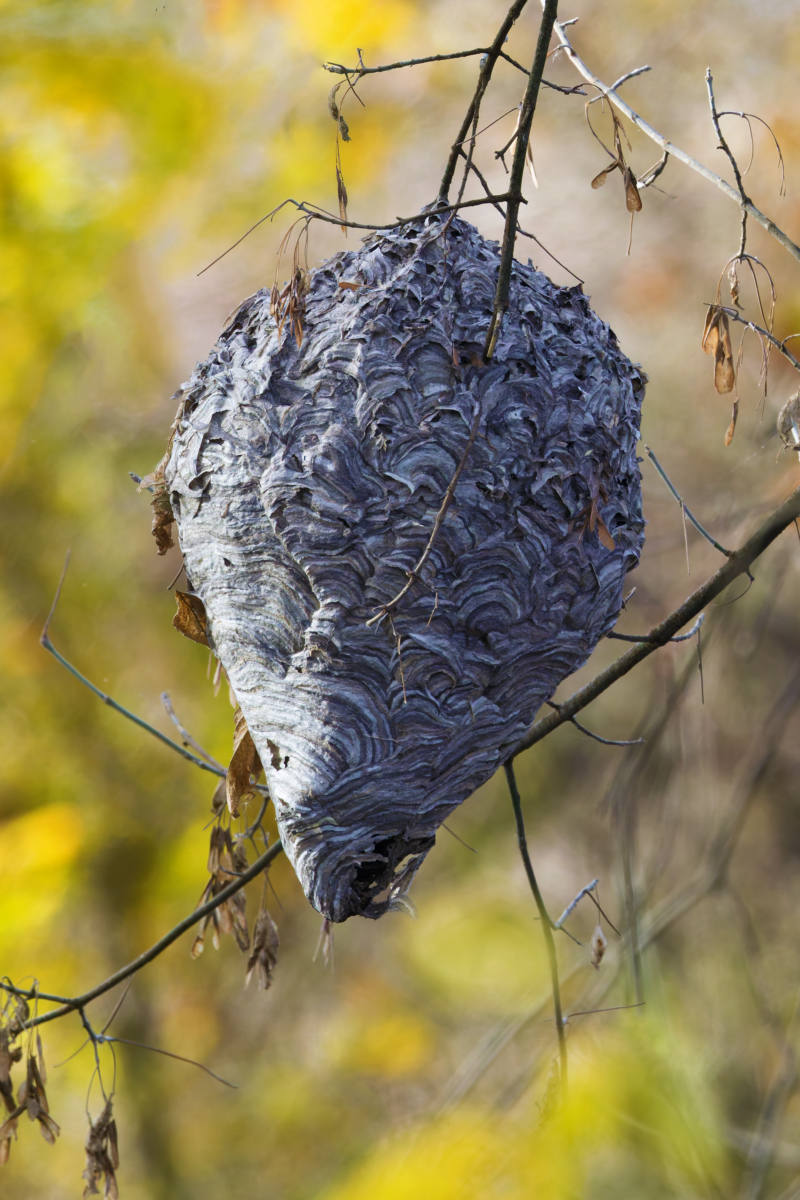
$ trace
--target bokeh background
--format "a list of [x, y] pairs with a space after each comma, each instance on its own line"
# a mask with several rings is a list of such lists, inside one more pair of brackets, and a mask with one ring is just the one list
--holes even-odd
[[[188, 934], [136, 979], [112, 1030], [200, 1061], [238, 1086], [232, 1091], [186, 1063], [119, 1046], [116, 1086], [123, 1200], [407, 1200], [800, 1196], [800, 1100], [797, 1093], [800, 874], [800, 716], [785, 693], [800, 668], [800, 541], [790, 528], [757, 564], [749, 591], [739, 585], [709, 610], [703, 631], [703, 694], [694, 641], [663, 649], [585, 712], [585, 724], [608, 738], [646, 737], [644, 748], [604, 747], [566, 726], [517, 762], [533, 858], [553, 914], [596, 876], [604, 908], [623, 931], [636, 913], [641, 962], [614, 935], [597, 974], [584, 947], [558, 942], [568, 1012], [647, 1003], [573, 1019], [568, 1030], [573, 1079], [570, 1109], [549, 1115], [547, 1079], [556, 1050], [542, 938], [515, 845], [512, 813], [502, 776], [476, 793], [449, 822], [471, 850], [444, 832], [413, 887], [419, 920], [398, 914], [336, 928], [334, 966], [312, 959], [321, 926], [284, 860], [271, 873], [282, 950], [271, 990], [243, 989], [245, 961], [230, 938], [192, 962]], [[204, 886], [212, 781], [97, 701], [38, 646], [67, 548], [73, 557], [51, 634], [57, 646], [100, 687], [169, 735], [159, 696], [166, 689], [186, 726], [220, 760], [230, 756], [233, 718], [225, 687], [214, 697], [206, 652], [171, 629], [178, 551], [156, 558], [147, 503], [127, 472], [147, 473], [161, 457], [175, 405], [169, 400], [242, 298], [273, 281], [285, 213], [200, 277], [198, 271], [287, 195], [335, 207], [334, 137], [322, 60], [373, 63], [488, 44], [505, 10], [497, 0], [5, 0], [0, 6], [0, 186], [2, 190], [0, 393], [0, 972], [64, 995], [82, 991], [140, 952], [193, 907]], [[583, 98], [543, 91], [532, 137], [540, 189], [530, 187], [523, 223], [574, 273], [649, 379], [643, 433], [693, 509], [725, 545], [736, 545], [800, 480], [797, 457], [779, 451], [774, 415], [798, 382], [773, 355], [766, 402], [759, 391], [759, 349], [751, 342], [740, 374], [741, 416], [732, 447], [722, 446], [730, 410], [699, 347], [705, 308], [738, 241], [739, 212], [723, 195], [672, 161], [634, 222], [632, 254], [620, 179], [595, 192], [588, 183], [607, 160], [586, 126]], [[708, 115], [703, 71], [711, 65], [720, 107], [755, 112], [772, 124], [786, 157], [786, 198], [769, 135], [756, 127], [748, 190], [791, 236], [800, 237], [799, 0], [573, 0], [574, 44], [607, 83], [644, 62], [654, 69], [624, 86], [632, 104], [675, 143], [725, 174]], [[411, 214], [430, 199], [476, 78], [476, 59], [367, 78], [346, 107], [353, 142], [342, 147], [351, 218], [373, 220]], [[63, 1132], [54, 1149], [25, 1121], [0, 1179], [7, 1200], [60, 1200], [81, 1195], [90, 1051], [55, 1069], [83, 1040], [77, 1016], [43, 1029], [51, 1109]], [[680, 511], [647, 461], [642, 464], [649, 535], [621, 630], [648, 629], [721, 563], [718, 554], [689, 530], [689, 577]], [[754, 226], [748, 244], [774, 274], [780, 336], [800, 330], [798, 264]], [[520, 101], [523, 76], [501, 64], [483, 111], [488, 122]], [[513, 114], [480, 138], [478, 163], [501, 189], [504, 177], [492, 154], [513, 132]], [[540, 8], [532, 2], [506, 47], [521, 62], [531, 62]], [[311, 231], [311, 265], [349, 244], [335, 227]], [[564, 285], [574, 281], [535, 244], [520, 241], [519, 252]], [[657, 148], [629, 128], [638, 174], [659, 158]], [[728, 118], [729, 141], [746, 164], [751, 148], [744, 123]], [[566, 695], [620, 651], [605, 641]], [[586, 944], [597, 916], [585, 900], [570, 927]], [[472, 214], [486, 236], [500, 236], [500, 218], [487, 209]], [[559, 55], [547, 70], [561, 84], [579, 80]], [[98, 1026], [111, 1011], [118, 992], [93, 1006]]]

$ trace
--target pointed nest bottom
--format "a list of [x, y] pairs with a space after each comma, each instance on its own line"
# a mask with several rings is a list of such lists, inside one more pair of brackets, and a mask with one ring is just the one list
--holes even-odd
[[[311, 904], [333, 922], [410, 906], [406, 891], [447, 815], [499, 768], [559, 683], [582, 665], [620, 612], [623, 582], [641, 552], [643, 525], [636, 443], [646, 376], [621, 353], [612, 330], [596, 316], [579, 288], [559, 288], [530, 266], [514, 265], [510, 301], [492, 362], [480, 361], [497, 283], [499, 249], [465, 222], [432, 215], [413, 226], [367, 237], [362, 249], [339, 254], [308, 275], [297, 273], [287, 295], [291, 310], [279, 329], [274, 298], [264, 289], [243, 303], [184, 388], [163, 472], [190, 583], [205, 608], [209, 643], [224, 665], [265, 768], [283, 842]], [[449, 487], [453, 498], [430, 544]]]

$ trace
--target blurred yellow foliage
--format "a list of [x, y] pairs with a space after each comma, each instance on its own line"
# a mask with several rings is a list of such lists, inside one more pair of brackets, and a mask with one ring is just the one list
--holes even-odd
[[74, 806], [65, 804], [51, 804], [38, 810], [4, 823], [0, 846], [0, 878], [3, 882], [0, 898], [0, 928], [8, 941], [23, 936], [33, 936], [50, 919], [63, 900], [69, 880], [69, 869], [80, 851], [84, 840], [83, 820]]
[[[211, 795], [216, 783], [104, 706], [37, 645], [68, 546], [74, 554], [51, 636], [81, 671], [169, 736], [178, 737], [158, 701], [165, 688], [190, 732], [224, 763], [232, 751], [232, 718], [225, 687], [215, 700], [204, 651], [174, 634], [169, 585], [181, 560], [155, 558], [147, 502], [127, 473], [146, 474], [161, 457], [175, 406], [169, 399], [241, 298], [273, 282], [277, 245], [294, 218], [287, 209], [200, 279], [197, 271], [288, 195], [335, 209], [334, 128], [324, 97], [339, 77], [321, 71], [322, 60], [381, 62], [487, 43], [508, 5], [445, 0], [0, 0], [0, 675], [0, 971], [75, 995], [136, 956], [193, 908], [205, 885]], [[274, 985], [266, 994], [243, 988], [246, 959], [229, 941], [192, 962], [187, 934], [137, 978], [111, 1028], [122, 1037], [199, 1059], [239, 1086], [229, 1091], [188, 1064], [118, 1045], [122, 1200], [494, 1200], [668, 1200], [739, 1195], [752, 1132], [778, 1072], [800, 972], [796, 954], [798, 737], [790, 732], [757, 797], [760, 821], [746, 823], [730, 887], [695, 905], [643, 959], [646, 1008], [572, 1020], [570, 1104], [540, 1123], [556, 1043], [554, 1025], [535, 1009], [550, 988], [542, 940], [517, 853], [505, 784], [495, 780], [451, 817], [477, 855], [444, 834], [414, 884], [419, 921], [397, 915], [336, 929], [335, 971], [312, 959], [320, 929], [286, 860], [275, 863], [268, 900], [282, 937]], [[797, 385], [774, 363], [764, 424], [756, 404], [758, 364], [743, 367], [741, 433], [727, 453], [699, 339], [703, 305], [739, 236], [736, 206], [669, 165], [637, 221], [631, 258], [625, 258], [629, 221], [612, 189], [590, 191], [603, 154], [583, 124], [583, 100], [544, 92], [535, 121], [538, 192], [529, 195], [523, 223], [584, 279], [594, 307], [651, 375], [644, 429], [693, 507], [734, 545], [757, 509], [785, 492], [794, 463], [774, 462], [773, 409]], [[634, 806], [637, 845], [631, 889], [649, 906], [689, 878], [725, 815], [745, 747], [799, 652], [796, 543], [784, 537], [755, 572], [756, 584], [741, 601], [708, 614], [722, 631], [704, 652], [705, 704], [696, 677], [672, 710], [646, 772], [603, 804], [625, 754], [564, 729], [519, 762], [536, 872], [554, 913], [598, 874], [609, 913], [622, 927], [627, 895], [620, 860], [620, 796]], [[575, 43], [609, 79], [645, 60], [660, 69], [626, 83], [626, 93], [660, 128], [717, 169], [702, 80], [711, 54], [722, 104], [762, 112], [786, 144], [790, 199], [777, 202], [773, 146], [757, 131], [748, 188], [782, 225], [798, 229], [796, 40], [789, 5], [716, 7], [694, 1], [609, 4], [583, 3]], [[409, 213], [431, 199], [476, 79], [477, 59], [366, 78], [345, 108], [353, 139], [341, 149], [352, 215]], [[51, 1108], [64, 1133], [52, 1149], [26, 1121], [0, 1180], [4, 1200], [70, 1200], [81, 1193], [85, 1090], [95, 1066], [88, 1049], [50, 1077]], [[659, 480], [645, 476], [648, 539], [626, 630], [648, 629], [687, 589], [680, 515]], [[695, 646], [672, 646], [594, 707], [590, 726], [619, 737], [666, 703]], [[597, 915], [579, 909], [570, 925], [583, 946], [559, 939], [567, 1006], [595, 986], [603, 1004], [626, 1004], [632, 993], [627, 952], [614, 940], [596, 976], [586, 950]], [[797, 279], [756, 230], [752, 250], [769, 261], [778, 285], [781, 337], [798, 329]], [[800, 1138], [800, 1109], [789, 1102], [766, 1197], [788, 1189]], [[518, 104], [524, 77], [504, 63], [484, 111], [487, 123]], [[47, 1060], [76, 1052], [85, 1036], [77, 1016], [42, 1028]], [[493, 185], [506, 186], [493, 152], [513, 131], [513, 114], [479, 139], [476, 154]], [[521, 63], [532, 60], [539, 6], [530, 4], [506, 47]], [[358, 244], [332, 226], [312, 235], [311, 260]], [[719, 561], [690, 531], [692, 582]], [[561, 283], [575, 283], [533, 243], [519, 248]], [[116, 990], [87, 1009], [100, 1029], [121, 995]], [[547, 73], [563, 85], [577, 82], [563, 55], [550, 58]], [[657, 155], [632, 133], [632, 162], [643, 171]], [[503, 228], [495, 212], [475, 217], [492, 238]], [[260, 882], [247, 893], [250, 924], [260, 899]], [[733, 144], [749, 155], [747, 130], [730, 131]], [[114, 1075], [110, 1047], [102, 1048], [104, 1079]]]

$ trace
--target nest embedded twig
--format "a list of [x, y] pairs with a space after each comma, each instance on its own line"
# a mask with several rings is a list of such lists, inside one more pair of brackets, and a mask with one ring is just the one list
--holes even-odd
[[[190, 581], [206, 606], [208, 639], [224, 664], [266, 769], [284, 844], [312, 904], [333, 921], [403, 906], [406, 890], [447, 814], [492, 775], [561, 680], [580, 666], [619, 614], [624, 575], [637, 562], [643, 536], [636, 443], [645, 376], [621, 354], [615, 338], [578, 289], [560, 289], [532, 268], [514, 264], [510, 303], [491, 364], [479, 357], [492, 311], [499, 251], [469, 224], [433, 215], [413, 228], [370, 236], [362, 249], [338, 255], [311, 274], [301, 343], [277, 329], [267, 290], [247, 299], [184, 389], [165, 474]], [[424, 556], [454, 474], [463, 462], [451, 504]]]

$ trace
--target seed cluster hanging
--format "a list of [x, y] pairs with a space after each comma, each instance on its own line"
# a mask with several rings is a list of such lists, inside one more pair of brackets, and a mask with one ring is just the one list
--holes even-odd
[[407, 888], [447, 815], [498, 769], [561, 680], [581, 666], [620, 612], [624, 578], [638, 559], [644, 535], [636, 443], [646, 376], [626, 358], [579, 288], [559, 288], [531, 266], [514, 265], [509, 309], [491, 363], [480, 359], [497, 281], [499, 249], [466, 223], [433, 214], [411, 226], [370, 236], [360, 249], [337, 255], [289, 287], [290, 317], [265, 289], [241, 304], [211, 353], [184, 386], [163, 473], [169, 519], [176, 520], [190, 585], [205, 610], [205, 637], [225, 667], [268, 779], [283, 843], [311, 903], [333, 922], [408, 906]]

